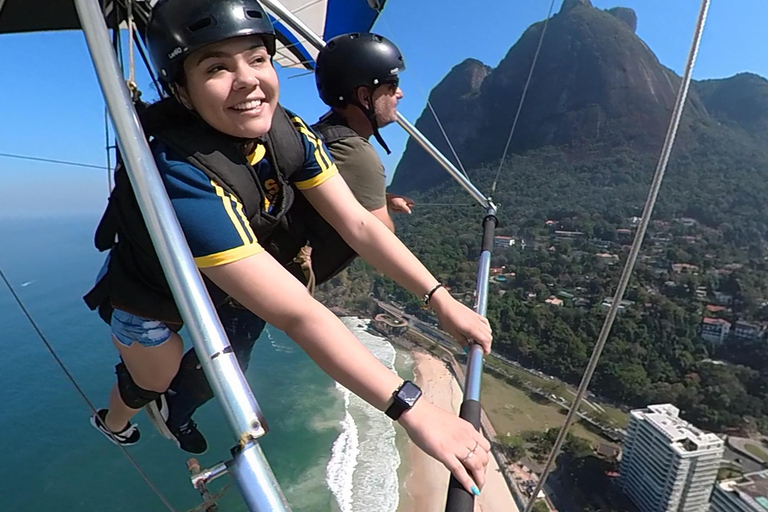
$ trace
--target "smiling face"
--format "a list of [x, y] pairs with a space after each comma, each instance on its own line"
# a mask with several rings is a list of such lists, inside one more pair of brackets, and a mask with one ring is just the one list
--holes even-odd
[[179, 100], [188, 108], [195, 111], [212, 127], [226, 134], [241, 138], [254, 139], [265, 135], [271, 127], [272, 119], [279, 97], [279, 85], [277, 75], [262, 39], [257, 35], [232, 38], [207, 46], [192, 53], [184, 60], [185, 85], [177, 87]]

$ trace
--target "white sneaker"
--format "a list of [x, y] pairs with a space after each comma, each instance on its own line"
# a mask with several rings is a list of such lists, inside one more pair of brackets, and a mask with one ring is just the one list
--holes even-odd
[[106, 437], [112, 443], [119, 446], [130, 446], [136, 444], [140, 439], [140, 433], [136, 425], [129, 422], [124, 429], [118, 432], [112, 432], [106, 425], [105, 420], [108, 409], [99, 409], [90, 419], [90, 424]]

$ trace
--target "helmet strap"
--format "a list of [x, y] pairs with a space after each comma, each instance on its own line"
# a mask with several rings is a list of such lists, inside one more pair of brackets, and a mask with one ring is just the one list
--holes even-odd
[[374, 137], [388, 155], [391, 154], [391, 151], [380, 133], [375, 111], [373, 105], [373, 98], [369, 88], [365, 88], [369, 90], [368, 101], [371, 107], [366, 107], [358, 101], [357, 97], [354, 97], [352, 104], [361, 109], [366, 116], [371, 126]]

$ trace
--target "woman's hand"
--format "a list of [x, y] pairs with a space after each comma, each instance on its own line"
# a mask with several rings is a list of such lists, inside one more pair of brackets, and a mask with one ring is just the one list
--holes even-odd
[[430, 299], [430, 303], [440, 322], [441, 327], [462, 345], [467, 346], [471, 343], [477, 343], [482, 347], [485, 354], [490, 354], [492, 339], [492, 331], [488, 320], [470, 309], [453, 298], [448, 291], [443, 288], [439, 288]]
[[468, 422], [434, 405], [422, 398], [409, 410], [403, 413], [398, 421], [402, 425], [413, 442], [426, 453], [443, 464], [468, 492], [478, 495], [485, 482], [485, 475], [490, 456], [490, 442]]

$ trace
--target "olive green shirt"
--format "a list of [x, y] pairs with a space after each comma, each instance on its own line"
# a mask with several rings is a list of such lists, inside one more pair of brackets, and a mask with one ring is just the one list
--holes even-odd
[[386, 178], [383, 165], [376, 151], [367, 139], [360, 137], [348, 137], [326, 145], [341, 175], [354, 195], [363, 207], [370, 211], [376, 210], [386, 206]]

